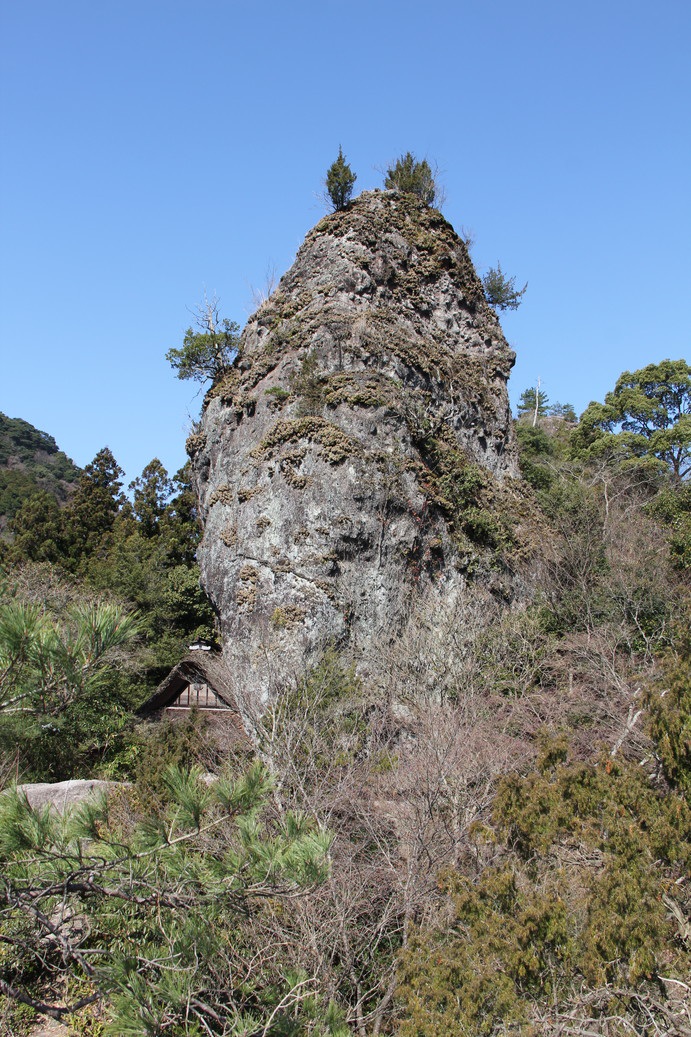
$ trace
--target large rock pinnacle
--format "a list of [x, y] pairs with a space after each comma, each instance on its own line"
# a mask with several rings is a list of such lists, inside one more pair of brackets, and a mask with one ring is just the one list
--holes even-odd
[[506, 383], [514, 359], [462, 242], [442, 216], [410, 195], [373, 191], [362, 195], [345, 210], [325, 218], [308, 234], [292, 268], [246, 326], [233, 372], [208, 393], [200, 429], [189, 441], [205, 530], [199, 554], [203, 583], [219, 614], [226, 658], [248, 713], [301, 673], [331, 643], [342, 648], [376, 679], [384, 648], [401, 635], [421, 605], [441, 611], [467, 594], [469, 568], [478, 571], [477, 559], [498, 548], [504, 534], [492, 504], [517, 475]]

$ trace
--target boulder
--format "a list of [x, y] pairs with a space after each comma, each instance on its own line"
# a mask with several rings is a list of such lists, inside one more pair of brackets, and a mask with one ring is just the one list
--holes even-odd
[[[296, 680], [331, 645], [340, 648], [371, 681], [382, 681], [387, 651], [424, 617], [457, 614], [468, 597], [515, 596], [517, 583], [497, 554], [511, 501], [522, 498], [506, 383], [515, 358], [487, 301], [463, 241], [441, 214], [407, 193], [365, 192], [344, 211], [327, 216], [307, 236], [290, 271], [246, 325], [233, 369], [208, 392], [200, 424], [187, 443], [205, 531], [198, 553], [203, 584], [217, 611], [236, 697], [246, 716], [263, 709], [269, 697]], [[428, 637], [439, 636], [432, 621]]]
[[91, 779], [71, 779], [65, 781], [53, 783], [30, 783], [18, 785], [16, 789], [26, 795], [29, 803], [34, 809], [49, 806], [59, 812], [63, 812], [67, 809], [78, 805], [85, 801], [94, 799], [103, 793], [108, 793], [117, 787], [121, 787], [121, 783]]

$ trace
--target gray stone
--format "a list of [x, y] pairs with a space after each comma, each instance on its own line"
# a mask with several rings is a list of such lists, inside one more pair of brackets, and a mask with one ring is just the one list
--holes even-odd
[[29, 1037], [71, 1037], [75, 1033], [68, 1026], [50, 1018], [45, 1018], [34, 1027], [29, 1033]]
[[120, 783], [114, 782], [89, 779], [73, 779], [55, 783], [30, 783], [17, 786], [17, 790], [26, 794], [29, 804], [34, 808], [41, 808], [47, 805], [60, 812], [64, 812], [67, 808], [75, 806], [85, 801], [97, 798], [100, 794], [109, 792], [115, 788], [120, 787]]
[[[453, 517], [447, 471], [481, 473], [487, 494], [519, 478], [506, 384], [514, 359], [463, 243], [442, 216], [410, 195], [371, 191], [360, 196], [347, 210], [324, 218], [309, 234], [277, 290], [246, 324], [235, 369], [208, 393], [199, 430], [187, 441], [205, 530], [198, 554], [204, 586], [219, 614], [226, 661], [236, 681], [236, 697], [247, 715], [260, 710], [269, 696], [302, 673], [330, 643], [339, 646], [374, 680], [379, 680], [383, 650], [403, 634], [421, 612], [433, 616], [459, 609], [468, 595], [468, 546]], [[474, 599], [491, 589], [475, 580]]]

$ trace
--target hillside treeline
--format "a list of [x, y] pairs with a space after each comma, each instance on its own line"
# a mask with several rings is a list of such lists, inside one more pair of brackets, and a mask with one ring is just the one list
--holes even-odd
[[12, 419], [0, 412], [0, 534], [6, 527], [7, 521], [13, 517], [25, 501], [39, 491], [46, 491], [60, 502], [64, 502], [73, 488], [80, 471], [65, 454], [59, 450], [53, 437], [38, 430], [22, 419]]
[[[9, 520], [7, 538], [0, 544], [3, 650], [7, 669], [0, 691], [0, 748], [19, 775], [32, 780], [58, 780], [110, 769], [119, 775], [118, 753], [126, 754], [133, 713], [195, 639], [214, 641], [213, 613], [200, 587], [195, 552], [201, 532], [186, 468], [171, 479], [160, 461], [155, 458], [131, 484], [129, 498], [123, 491], [122, 472], [110, 450], [104, 447], [77, 477], [65, 503], [43, 488], [26, 497]], [[79, 660], [69, 660], [71, 646], [88, 636], [106, 606], [117, 610], [114, 619], [137, 616], [137, 636], [119, 645], [117, 653], [104, 654], [91, 692], [82, 686]], [[12, 709], [5, 704], [28, 687], [32, 694]], [[27, 478], [35, 471], [27, 464]]]

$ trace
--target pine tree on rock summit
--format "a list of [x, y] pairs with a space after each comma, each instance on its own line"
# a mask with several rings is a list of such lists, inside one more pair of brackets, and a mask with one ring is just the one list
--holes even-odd
[[351, 199], [353, 187], [357, 177], [348, 165], [342, 152], [342, 148], [339, 145], [339, 153], [337, 158], [328, 169], [325, 183], [328, 195], [335, 211], [340, 211], [346, 208]]
[[396, 190], [401, 192], [414, 194], [426, 205], [433, 205], [437, 196], [437, 187], [432, 170], [427, 160], [417, 161], [410, 151], [399, 157], [396, 161], [387, 171], [384, 185], [387, 190]]

